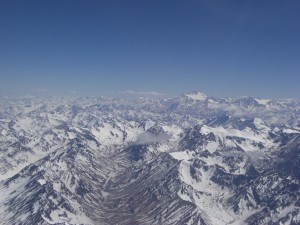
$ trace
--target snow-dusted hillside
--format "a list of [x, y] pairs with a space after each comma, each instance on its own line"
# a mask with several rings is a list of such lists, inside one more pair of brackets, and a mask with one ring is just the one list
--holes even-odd
[[300, 224], [300, 103], [296, 100], [275, 100], [250, 97], [244, 97], [235, 99], [211, 97], [199, 92], [193, 92], [174, 98], [155, 98], [53, 97], [42, 98], [34, 97], [0, 97], [0, 224], [218, 224]]

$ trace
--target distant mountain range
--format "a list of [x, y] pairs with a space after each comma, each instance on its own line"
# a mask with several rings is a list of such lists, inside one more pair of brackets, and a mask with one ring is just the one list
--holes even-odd
[[273, 100], [254, 97], [228, 98], [209, 97], [199, 92], [192, 92], [173, 98], [162, 96], [150, 99], [145, 96], [133, 98], [121, 97], [116, 98], [94, 97], [0, 97], [0, 224], [118, 224], [123, 225], [146, 224], [170, 224], [237, 225], [244, 224], [255, 225], [300, 224], [300, 101], [296, 99]]

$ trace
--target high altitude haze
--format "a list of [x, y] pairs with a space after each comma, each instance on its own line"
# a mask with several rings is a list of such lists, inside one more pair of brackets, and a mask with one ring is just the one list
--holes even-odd
[[51, 1], [21, 1], [0, 1], [0, 94], [17, 94], [30, 93], [100, 95], [119, 93], [128, 90], [147, 92], [154, 91], [174, 95], [193, 90], [201, 90], [211, 95], [222, 96], [234, 96], [249, 95], [275, 98], [300, 97], [299, 87], [300, 79], [300, 2], [295, 0], [287, 1], [253, 1], [249, 0], [241, 1], [236, 0], [226, 1], [198, 1], [194, 0], [184, 1], [156, 0], [146, 1], [92, 1], [73, 1], [69, 0]]

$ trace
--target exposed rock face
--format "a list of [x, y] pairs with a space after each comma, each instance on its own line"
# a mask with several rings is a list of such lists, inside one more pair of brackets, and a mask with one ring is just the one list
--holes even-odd
[[185, 94], [177, 98], [148, 99], [144, 98], [135, 99], [87, 98], [0, 98], [0, 224], [189, 224], [300, 224], [300, 138], [299, 101], [276, 101], [250, 97], [235, 99], [222, 99], [210, 97], [198, 92]]

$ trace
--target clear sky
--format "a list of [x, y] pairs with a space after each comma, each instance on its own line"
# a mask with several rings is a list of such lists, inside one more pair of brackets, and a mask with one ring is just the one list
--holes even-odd
[[247, 95], [277, 98], [295, 97], [300, 99], [300, 0], [134, 0], [0, 0], [0, 94], [45, 92], [51, 94], [66, 94], [75, 93], [83, 95], [102, 95], [121, 92], [126, 90], [147, 92], [154, 91], [171, 95], [178, 95], [185, 92], [198, 90], [212, 96], [243, 96]]

